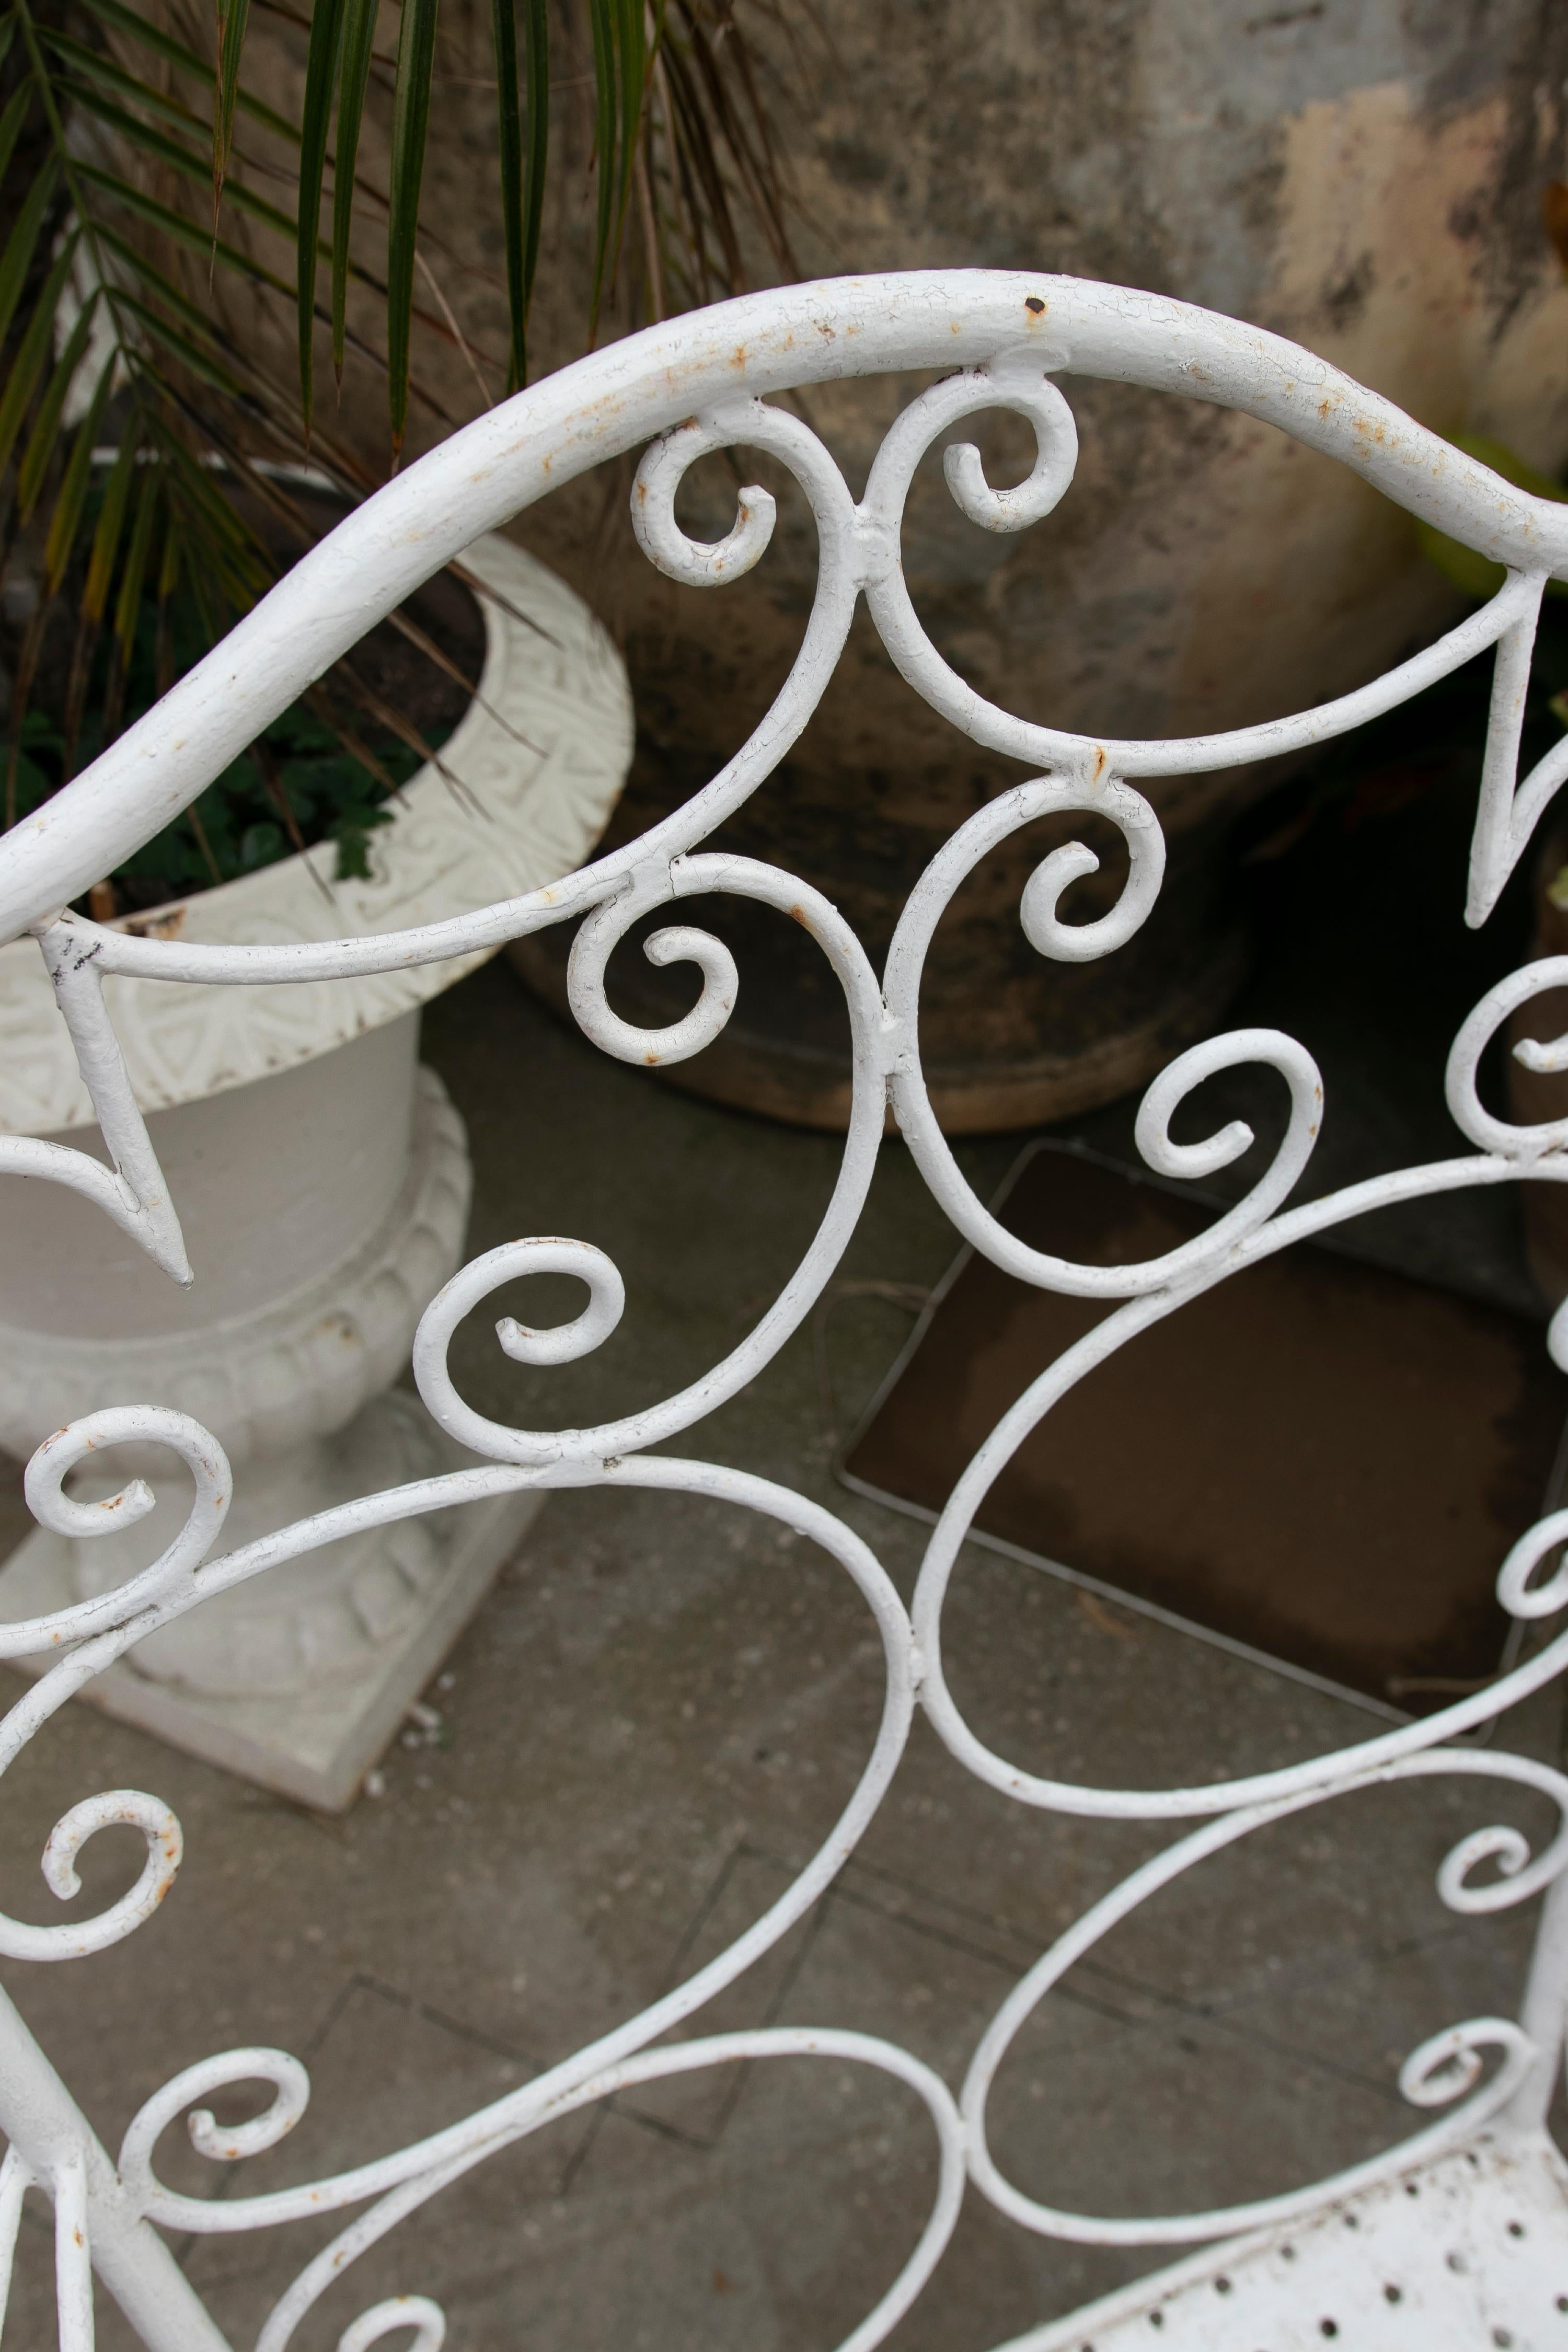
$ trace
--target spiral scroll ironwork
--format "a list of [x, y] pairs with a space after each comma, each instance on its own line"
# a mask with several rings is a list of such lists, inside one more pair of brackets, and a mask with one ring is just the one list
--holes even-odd
[[[710, 543], [682, 529], [674, 504], [690, 467], [725, 449], [761, 450], [799, 487], [819, 539], [816, 588], [790, 675], [749, 739], [683, 809], [549, 890], [381, 940], [220, 949], [133, 938], [58, 913], [74, 847], [43, 888], [34, 844], [14, 856], [116, 1168], [52, 1146], [0, 1143], [0, 1168], [75, 1186], [178, 1279], [186, 1274], [179, 1232], [102, 1004], [106, 973], [221, 984], [310, 981], [444, 959], [575, 919], [568, 994], [584, 1035], [611, 1057], [652, 1066], [698, 1055], [724, 1033], [744, 980], [721, 940], [673, 919], [645, 943], [654, 962], [691, 964], [701, 992], [680, 1022], [644, 1030], [613, 1012], [605, 989], [609, 957], [639, 919], [715, 892], [784, 912], [805, 929], [841, 991], [853, 1039], [853, 1108], [832, 1199], [795, 1274], [730, 1355], [671, 1397], [597, 1428], [510, 1428], [471, 1408], [447, 1363], [458, 1325], [517, 1276], [545, 1271], [580, 1279], [587, 1303], [556, 1328], [494, 1327], [510, 1359], [547, 1370], [613, 1343], [626, 1307], [617, 1267], [585, 1237], [518, 1239], [465, 1265], [425, 1312], [413, 1353], [418, 1391], [438, 1423], [482, 1459], [216, 1554], [231, 1488], [221, 1449], [186, 1416], [139, 1407], [94, 1416], [50, 1437], [27, 1470], [27, 1500], [43, 1525], [82, 1538], [144, 1514], [153, 1498], [140, 1478], [100, 1504], [72, 1501], [61, 1481], [90, 1448], [132, 1439], [173, 1450], [196, 1481], [187, 1522], [154, 1565], [111, 1594], [0, 1631], [0, 1654], [60, 1654], [0, 1726], [0, 1771], [62, 1703], [140, 1640], [210, 1597], [361, 1529], [522, 1487], [624, 1487], [718, 1497], [808, 1538], [847, 1576], [869, 1614], [884, 1666], [882, 1717], [856, 1788], [826, 1841], [773, 1906], [708, 1964], [599, 2040], [458, 2123], [333, 2176], [258, 2195], [192, 2196], [166, 2187], [154, 2166], [159, 2140], [182, 2116], [199, 2156], [229, 2166], [279, 2145], [306, 2109], [308, 2076], [285, 2052], [241, 2047], [187, 2067], [145, 2103], [124, 2134], [110, 2212], [89, 2135], [63, 2087], [35, 2146], [18, 2124], [0, 2179], [0, 2244], [10, 2247], [26, 2186], [45, 2185], [84, 2261], [125, 2215], [174, 2231], [222, 2235], [342, 2213], [340, 2232], [304, 2266], [263, 2327], [257, 2352], [285, 2352], [305, 2318], [362, 2253], [478, 2164], [563, 2115], [639, 2082], [745, 2061], [825, 2057], [884, 2072], [922, 2104], [937, 2146], [937, 2189], [917, 2243], [840, 2352], [870, 2352], [914, 2301], [952, 2233], [966, 2183], [1025, 2230], [1107, 2245], [1192, 2242], [1279, 2222], [1423, 2160], [1502, 2118], [1538, 2118], [1561, 2058], [1562, 1999], [1536, 1990], [1525, 2022], [1470, 2019], [1422, 2043], [1399, 2074], [1406, 2101], [1437, 2119], [1335, 2180], [1224, 2210], [1143, 2218], [1104, 2218], [1047, 2205], [1005, 2177], [986, 2140], [989, 2091], [1017, 2032], [1061, 1973], [1142, 1902], [1254, 1830], [1372, 1786], [1437, 1776], [1532, 1789], [1557, 1810], [1556, 1832], [1536, 1851], [1507, 1823], [1472, 1830], [1441, 1864], [1437, 1892], [1455, 1913], [1481, 1916], [1548, 1894], [1562, 1966], [1568, 1778], [1528, 1759], [1452, 1745], [1568, 1667], [1565, 1629], [1480, 1693], [1329, 1755], [1231, 1780], [1149, 1790], [1073, 1784], [1029, 1773], [979, 1740], [944, 1677], [944, 1611], [960, 1550], [985, 1491], [1027, 1434], [1093, 1366], [1205, 1290], [1276, 1250], [1398, 1199], [1521, 1178], [1568, 1178], [1568, 1121], [1514, 1129], [1481, 1106], [1475, 1077], [1486, 1045], [1521, 1003], [1568, 981], [1568, 959], [1531, 965], [1489, 992], [1459, 1033], [1448, 1066], [1448, 1103], [1473, 1153], [1289, 1206], [1324, 1116], [1321, 1076], [1301, 1045], [1275, 1031], [1240, 1030], [1183, 1053], [1146, 1091], [1135, 1133], [1149, 1167], [1181, 1181], [1231, 1166], [1255, 1141], [1238, 1120], [1194, 1143], [1174, 1140], [1173, 1116], [1205, 1078], [1245, 1065], [1277, 1074], [1288, 1116], [1264, 1172], [1202, 1235], [1158, 1259], [1106, 1269], [1026, 1247], [969, 1188], [930, 1104], [919, 1046], [921, 976], [937, 923], [983, 857], [1037, 820], [1093, 814], [1121, 834], [1129, 870], [1110, 911], [1081, 924], [1063, 913], [1064, 894], [1100, 862], [1081, 840], [1051, 849], [1023, 889], [1017, 920], [1041, 958], [1085, 964], [1113, 956], [1144, 923], [1162, 889], [1165, 842], [1139, 779], [1214, 770], [1328, 740], [1495, 646], [1500, 677], [1477, 829], [1471, 913], [1491, 905], [1568, 756], [1517, 782], [1516, 683], [1547, 572], [1568, 577], [1568, 520], [1448, 453], [1444, 527], [1508, 562], [1506, 583], [1483, 611], [1357, 694], [1267, 725], [1170, 742], [1098, 740], [1027, 722], [978, 695], [940, 655], [921, 621], [901, 565], [904, 510], [920, 461], [968, 417], [1001, 407], [1031, 426], [1037, 453], [1023, 482], [995, 490], [973, 444], [948, 442], [942, 467], [952, 499], [975, 528], [1007, 533], [1043, 522], [1070, 491], [1079, 447], [1071, 408], [1053, 376], [1065, 363], [1177, 389], [1184, 350], [1203, 348], [1215, 391], [1336, 453], [1423, 512], [1434, 511], [1426, 436], [1390, 410], [1375, 446], [1313, 416], [1284, 373], [1292, 348], [1259, 338], [1255, 383], [1206, 314], [1152, 309], [1135, 331], [1114, 304], [1054, 293], [1051, 337], [1037, 336], [1036, 280], [961, 277], [935, 284], [957, 321], [942, 331], [929, 301], [895, 350], [875, 305], [908, 320], [909, 280], [863, 281], [811, 312], [820, 334], [867, 333], [861, 354], [822, 358], [785, 295], [758, 299], [759, 336], [679, 367], [675, 329], [583, 365], [623, 372], [620, 403], [561, 411], [558, 386], [519, 395], [500, 478], [525, 503], [558, 458], [560, 479], [651, 433], [632, 487], [632, 526], [648, 560], [680, 586], [721, 589], [766, 558], [777, 515], [770, 491], [742, 487], [732, 528]], [[1013, 1403], [966, 1469], [931, 1535], [910, 1609], [863, 1539], [820, 1505], [747, 1472], [658, 1453], [753, 1381], [825, 1294], [863, 1208], [889, 1104], [925, 1182], [958, 1232], [997, 1266], [1037, 1287], [1111, 1303], [1111, 1311]], [[891, 2038], [790, 2028], [658, 2044], [779, 1942], [852, 1854], [893, 1783], [918, 1705], [960, 1766], [1022, 1805], [1102, 1818], [1196, 1822], [1088, 1910], [1017, 1982], [975, 2049], [961, 2097]], [[959, 733], [1032, 771], [981, 809], [937, 854], [909, 899], [881, 977], [832, 902], [782, 869], [703, 845], [775, 771], [816, 710], [861, 599], [908, 687]], [[0, 1918], [0, 1951], [18, 1959], [66, 1959], [129, 1935], [167, 1894], [180, 1858], [180, 1826], [155, 1797], [120, 1790], [82, 1800], [55, 1826], [42, 1864], [51, 1892], [71, 1896], [82, 1843], [116, 1822], [140, 1832], [148, 1853], [136, 1885], [94, 1921], [60, 1927]], [[758, 393], [859, 369], [937, 363], [947, 331], [961, 365], [903, 408], [856, 498], [819, 435]], [[1500, 1566], [1499, 1600], [1521, 1624], [1568, 1608], [1568, 1512], [1544, 1518]], [[307, 624], [317, 574], [309, 562], [260, 609], [281, 693], [321, 656]], [[376, 2304], [341, 2333], [340, 2352], [394, 2337], [440, 2352], [444, 2316], [416, 2292]], [[493, 433], [487, 420], [370, 503], [401, 518]], [[202, 2102], [225, 2086], [259, 2082], [274, 2095], [254, 2121], [221, 2129]], [[110, 821], [73, 785], [60, 838]], [[1515, 1049], [1531, 1068], [1568, 1068], [1565, 1039]], [[168, 753], [173, 792], [189, 783], [189, 730]], [[62, 2331], [80, 2283], [75, 2252], [62, 2259]], [[208, 715], [198, 757], [217, 760], [223, 720]], [[141, 734], [155, 749], [190, 697]], [[0, 2018], [0, 2095], [16, 2046]], [[1551, 1339], [1568, 1367], [1568, 1322]]]

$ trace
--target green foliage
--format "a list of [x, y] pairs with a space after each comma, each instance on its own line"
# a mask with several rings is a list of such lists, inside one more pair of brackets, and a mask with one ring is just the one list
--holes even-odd
[[[121, 910], [151, 907], [244, 875], [317, 843], [331, 844], [336, 856], [317, 865], [327, 879], [367, 878], [370, 835], [392, 818], [385, 802], [386, 784], [402, 785], [419, 767], [418, 754], [405, 742], [377, 740], [372, 748], [380, 776], [345, 748], [342, 730], [319, 712], [299, 704], [290, 708], [178, 818], [114, 871], [115, 900]], [[164, 604], [143, 593], [135, 604], [123, 698], [125, 718], [134, 717], [156, 699], [160, 672], [184, 667], [200, 652], [205, 634], [200, 611], [188, 595]], [[16, 813], [23, 816], [59, 788], [68, 761], [62, 720], [36, 707], [26, 713], [17, 734], [15, 790]], [[89, 758], [100, 747], [104, 698], [101, 677], [78, 751]]]
[[[595, 87], [595, 221], [587, 326], [590, 341], [619, 262], [635, 194], [644, 215], [641, 265], [648, 309], [662, 316], [667, 286], [676, 281], [700, 300], [746, 283], [741, 225], [751, 222], [777, 267], [793, 273], [784, 184], [754, 61], [731, 0], [574, 0], [587, 19]], [[299, 144], [296, 241], [297, 327], [301, 415], [308, 433], [314, 415], [314, 294], [321, 221], [331, 175], [331, 349], [335, 373], [343, 370], [352, 227], [357, 204], [368, 193], [386, 212], [384, 311], [389, 422], [395, 455], [406, 433], [424, 177], [442, 0], [401, 0], [386, 189], [369, 188], [357, 173], [361, 129], [375, 53], [376, 0], [313, 0], [309, 33]], [[526, 381], [526, 326], [537, 270], [550, 154], [550, 45], [547, 0], [492, 0], [491, 35], [497, 110], [497, 204], [502, 231], [509, 321], [508, 390]], [[226, 72], [232, 25], [243, 0], [231, 0], [223, 42]]]
[[[150, 604], [157, 646], [149, 699], [250, 606], [315, 527], [279, 471], [310, 462], [352, 499], [372, 487], [360, 461], [322, 429], [314, 392], [315, 337], [325, 329], [339, 382], [350, 350], [384, 376], [394, 465], [416, 398], [445, 430], [456, 424], [416, 373], [421, 338], [468, 345], [427, 257], [444, 248], [421, 211], [441, 0], [403, 0], [392, 80], [389, 181], [377, 187], [359, 169], [364, 110], [390, 65], [375, 49], [378, 0], [256, 0], [257, 8], [307, 33], [304, 88], [297, 123], [260, 100], [242, 78], [252, 0], [219, 0], [216, 26], [195, 0], [0, 0], [0, 563], [35, 588], [30, 616], [5, 654], [13, 672], [3, 819], [13, 824], [47, 776], [65, 782], [139, 705], [132, 676]], [[595, 235], [582, 310], [591, 340], [636, 206], [642, 217], [637, 263], [649, 311], [744, 284], [742, 226], [750, 220], [776, 265], [791, 271], [784, 194], [753, 60], [730, 0], [563, 0], [591, 37], [596, 95]], [[499, 173], [492, 191], [505, 252], [509, 390], [522, 383], [551, 157], [549, 0], [492, 0]], [[229, 332], [225, 302], [291, 316], [298, 381], [274, 381], [252, 337]], [[205, 827], [217, 865], [258, 856], [276, 820], [236, 806], [235, 819], [197, 812], [195, 854]], [[63, 611], [73, 640], [41, 721], [31, 704]], [[385, 226], [384, 277], [368, 268], [353, 226], [367, 199]], [[368, 834], [346, 798], [325, 828], [352, 864]], [[339, 723], [337, 753], [384, 778], [396, 766]], [[376, 726], [398, 739], [400, 762], [428, 748], [384, 708]], [[381, 341], [349, 326], [350, 287], [381, 324]], [[330, 268], [330, 300], [317, 299], [321, 262]], [[298, 740], [278, 758], [306, 761]]]
[[416, 234], [429, 117], [438, 0], [402, 0], [392, 134], [386, 304], [391, 431], [395, 451], [401, 449], [405, 430]]

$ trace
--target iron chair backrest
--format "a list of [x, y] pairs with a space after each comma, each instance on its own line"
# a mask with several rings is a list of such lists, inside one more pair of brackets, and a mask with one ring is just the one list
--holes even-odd
[[[1028, 273], [952, 271], [840, 280], [756, 295], [646, 331], [543, 381], [451, 437], [353, 514], [89, 770], [0, 841], [0, 941], [37, 934], [116, 1167], [31, 1138], [0, 1139], [0, 1171], [74, 1185], [179, 1279], [186, 1275], [179, 1228], [121, 1061], [101, 984], [112, 973], [197, 984], [310, 983], [454, 958], [576, 919], [569, 994], [583, 1031], [607, 1054], [643, 1066], [694, 1055], [723, 1030], [738, 980], [726, 947], [676, 919], [651, 946], [701, 971], [701, 998], [682, 1021], [649, 1033], [617, 1017], [604, 994], [608, 956], [638, 918], [708, 891], [733, 892], [802, 920], [842, 985], [854, 1040], [855, 1100], [830, 1206], [787, 1286], [722, 1364], [647, 1410], [586, 1431], [515, 1430], [479, 1416], [456, 1391], [446, 1357], [457, 1324], [504, 1283], [534, 1269], [579, 1274], [590, 1303], [573, 1322], [541, 1336], [498, 1325], [503, 1349], [525, 1362], [564, 1362], [607, 1341], [625, 1303], [616, 1267], [585, 1241], [521, 1241], [488, 1253], [453, 1277], [423, 1318], [414, 1370], [429, 1411], [485, 1465], [350, 1506], [226, 1555], [218, 1546], [229, 1477], [216, 1442], [186, 1417], [148, 1406], [90, 1418], [48, 1440], [28, 1469], [28, 1499], [45, 1524], [84, 1533], [60, 1482], [90, 1445], [133, 1436], [172, 1448], [196, 1480], [191, 1520], [163, 1558], [120, 1591], [5, 1633], [0, 1655], [71, 1645], [0, 1727], [0, 1765], [71, 1695], [150, 1631], [216, 1592], [357, 1528], [520, 1487], [637, 1486], [719, 1496], [798, 1529], [843, 1566], [869, 1609], [886, 1661], [882, 1725], [858, 1785], [829, 1838], [781, 1899], [725, 1951], [637, 2016], [458, 2125], [322, 2183], [213, 2201], [175, 2194], [153, 2169], [158, 2135], [225, 2082], [269, 2081], [273, 2105], [228, 2146], [197, 2116], [196, 2146], [216, 2158], [271, 2147], [303, 2106], [304, 2070], [278, 2051], [225, 2053], [179, 2076], [142, 2107], [113, 2164], [13, 2009], [0, 2012], [0, 2225], [12, 2231], [29, 2180], [52, 2193], [61, 2238], [62, 2341], [78, 2341], [89, 2260], [152, 2346], [213, 2348], [222, 2340], [153, 2229], [235, 2231], [360, 2208], [274, 2308], [258, 2352], [281, 2352], [328, 2285], [363, 2249], [494, 2150], [616, 2087], [750, 2055], [825, 2054], [888, 2070], [924, 2100], [942, 2158], [931, 2215], [892, 2286], [846, 2342], [866, 2352], [914, 2301], [950, 2235], [966, 2181], [1026, 2228], [1101, 2243], [1194, 2242], [1297, 2215], [1498, 2120], [1524, 2131], [1543, 2116], [1560, 2061], [1568, 1978], [1568, 1779], [1532, 1759], [1452, 1743], [1563, 1671], [1562, 1633], [1481, 1693], [1310, 1761], [1189, 1789], [1125, 1790], [1041, 1779], [991, 1750], [967, 1722], [942, 1673], [942, 1605], [960, 1546], [990, 1482], [1058, 1396], [1138, 1332], [1265, 1255], [1389, 1202], [1471, 1185], [1568, 1176], [1568, 1120], [1520, 1129], [1489, 1114], [1475, 1087], [1482, 1050], [1527, 998], [1568, 982], [1568, 959], [1536, 963], [1490, 990], [1458, 1033], [1447, 1085], [1466, 1153], [1288, 1207], [1319, 1132], [1322, 1089], [1310, 1055], [1279, 1032], [1241, 1030], [1183, 1053], [1146, 1093], [1136, 1133], [1149, 1165], [1171, 1178], [1212, 1175], [1250, 1146], [1244, 1126], [1179, 1144], [1172, 1118], [1205, 1076], [1246, 1063], [1275, 1068], [1290, 1099], [1287, 1130], [1263, 1176], [1204, 1234], [1158, 1260], [1105, 1269], [1026, 1248], [973, 1195], [933, 1118], [921, 1077], [918, 1013], [925, 953], [944, 908], [987, 852], [1041, 816], [1094, 813], [1124, 836], [1129, 877], [1110, 912], [1081, 924], [1058, 913], [1063, 891], [1098, 861], [1079, 844], [1046, 855], [1023, 894], [1021, 921], [1041, 956], [1083, 962], [1111, 954], [1138, 929], [1160, 891], [1165, 844], [1141, 782], [1230, 768], [1327, 742], [1495, 647], [1495, 682], [1471, 864], [1468, 919], [1484, 920], [1568, 768], [1568, 737], [1527, 777], [1518, 773], [1524, 696], [1542, 591], [1568, 573], [1568, 509], [1515, 488], [1304, 350], [1256, 329], [1149, 294]], [[731, 446], [764, 449], [795, 478], [814, 512], [821, 551], [816, 594], [793, 669], [753, 735], [688, 804], [644, 835], [543, 890], [407, 932], [319, 943], [208, 947], [97, 927], [68, 905], [170, 821], [337, 656], [472, 541], [605, 460], [640, 447], [632, 520], [648, 559], [677, 583], [721, 588], [763, 558], [775, 520], [772, 497], [747, 487], [723, 541], [694, 541], [675, 520], [677, 487], [699, 457]], [[1412, 2140], [1331, 2182], [1219, 2211], [1119, 2221], [1044, 2208], [1004, 2178], [985, 2140], [989, 2083], [1023, 2021], [1063, 1970], [1156, 1889], [1253, 1829], [1371, 1783], [1440, 1773], [1544, 1791], [1560, 1827], [1537, 1853], [1510, 1827], [1477, 1830], [1444, 1863], [1439, 1889], [1456, 1910], [1485, 1912], [1547, 1893], [1522, 2021], [1471, 2020], [1421, 2045], [1403, 2070], [1407, 2096], [1441, 2113]], [[1498, 593], [1430, 647], [1338, 701], [1259, 725], [1184, 740], [1101, 740], [1024, 721], [983, 698], [945, 663], [915, 613], [900, 560], [903, 505], [920, 458], [967, 415], [1001, 406], [1033, 426], [1037, 458], [1017, 488], [994, 491], [973, 446], [946, 448], [951, 495], [979, 528], [1011, 532], [1047, 516], [1071, 484], [1078, 443], [1061, 372], [1141, 385], [1245, 412], [1338, 460], [1403, 507], [1507, 568]], [[969, 1243], [1023, 1280], [1115, 1307], [1016, 1402], [966, 1471], [932, 1534], [911, 1612], [858, 1536], [816, 1503], [747, 1473], [649, 1451], [689, 1429], [765, 1366], [823, 1294], [864, 1202], [889, 1104], [927, 1185]], [[1020, 1804], [1086, 1816], [1190, 1825], [1073, 1927], [1016, 1986], [978, 2045], [960, 2095], [894, 2041], [825, 2030], [766, 2030], [655, 2046], [785, 1934], [850, 1855], [889, 1788], [917, 1705], [961, 1765]], [[861, 597], [903, 678], [959, 735], [1024, 763], [1028, 778], [985, 803], [939, 853], [910, 898], [881, 976], [829, 900], [792, 875], [702, 845], [780, 763], [820, 702]], [[179, 1827], [156, 1799], [124, 1790], [77, 1804], [50, 1837], [46, 1875], [65, 1895], [80, 1843], [110, 1821], [140, 1827], [148, 1854], [139, 1884], [93, 1923], [59, 1928], [0, 1920], [0, 1952], [41, 1961], [104, 1948], [147, 1917], [178, 1866]], [[858, 501], [817, 435], [768, 394], [880, 372], [938, 371], [884, 437]], [[1568, 1530], [1557, 1513], [1500, 1564], [1500, 1597], [1516, 1618], [1549, 1617], [1568, 1602], [1568, 1569], [1532, 1581]], [[357, 2349], [399, 2326], [438, 2344], [436, 2307], [416, 2298], [371, 2311], [342, 2340]], [[1568, 1044], [1528, 1049], [1534, 1068], [1568, 1067]], [[1568, 1326], [1558, 1317], [1549, 1344], [1568, 1366]]]

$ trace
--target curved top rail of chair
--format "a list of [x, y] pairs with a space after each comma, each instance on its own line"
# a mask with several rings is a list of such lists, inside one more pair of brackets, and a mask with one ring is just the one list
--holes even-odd
[[1514, 571], [1568, 578], [1568, 508], [1519, 490], [1330, 364], [1287, 340], [1196, 307], [1134, 289], [1049, 275], [974, 269], [909, 272], [819, 281], [747, 296], [641, 331], [542, 380], [449, 437], [355, 510], [150, 711], [79, 777], [0, 839], [0, 944], [52, 915], [169, 823], [307, 686], [451, 557], [554, 488], [728, 395], [755, 395], [875, 373], [976, 365], [1021, 348], [1037, 351], [1046, 370], [1131, 383], [1240, 410], [1342, 462], [1405, 509]]

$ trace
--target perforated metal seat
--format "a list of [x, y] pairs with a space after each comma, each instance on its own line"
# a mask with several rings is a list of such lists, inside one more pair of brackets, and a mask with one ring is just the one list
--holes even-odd
[[1544, 2133], [1482, 2132], [1471, 2147], [1323, 2206], [1315, 2215], [1206, 2252], [1012, 2343], [1004, 2352], [1130, 2352], [1135, 2347], [1200, 2352], [1320, 2352], [1331, 2341], [1344, 2352], [1561, 2352], [1568, 2346], [1568, 2165]]

